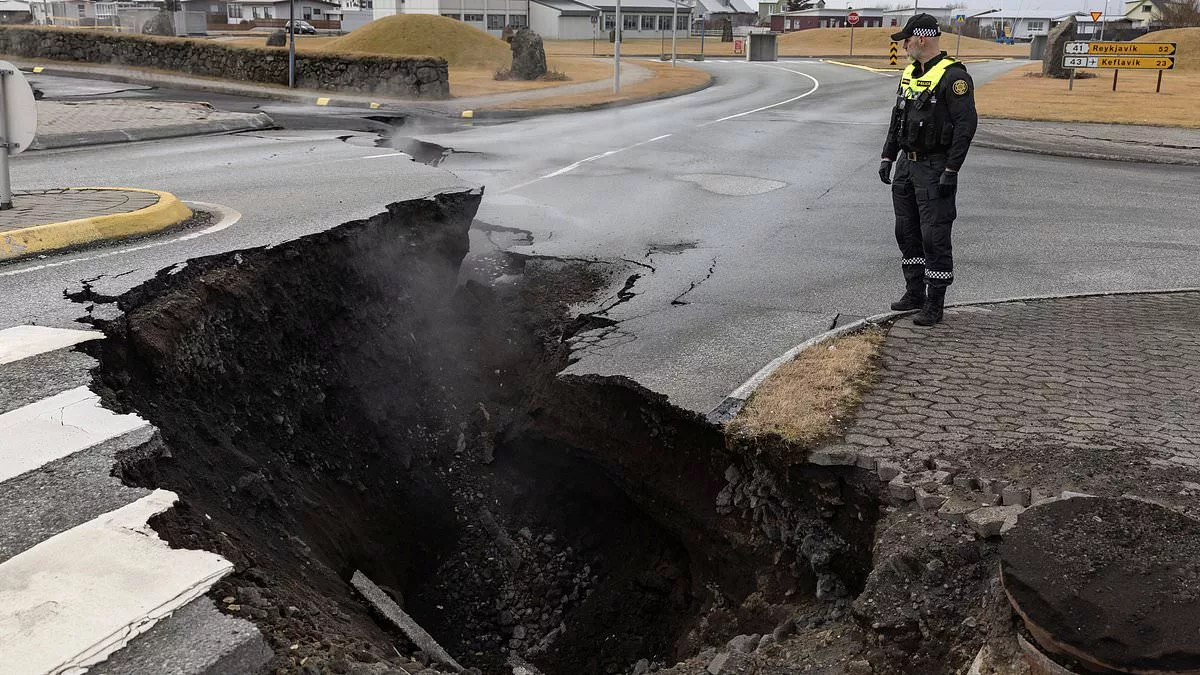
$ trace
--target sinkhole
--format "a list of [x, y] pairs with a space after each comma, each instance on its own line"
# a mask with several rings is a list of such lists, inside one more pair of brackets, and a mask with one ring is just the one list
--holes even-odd
[[571, 362], [571, 341], [578, 333], [608, 324], [574, 309], [623, 282], [609, 265], [511, 257], [492, 285], [468, 273], [469, 230], [482, 193], [465, 191], [390, 205], [385, 213], [282, 244], [189, 260], [115, 299], [117, 310], [94, 313], [107, 338], [84, 347], [99, 361], [93, 384], [109, 406], [143, 415], [160, 430], [153, 444], [121, 459], [115, 470], [127, 483], [176, 491], [181, 505], [151, 523], [174, 546], [212, 550], [232, 560], [236, 570], [209, 593], [222, 610], [256, 622], [276, 654], [269, 672], [410, 672], [413, 661], [450, 673], [376, 614], [348, 584], [355, 571], [367, 576], [466, 669], [508, 674], [518, 660], [548, 675], [628, 673], [673, 663], [741, 633], [766, 633], [798, 605], [854, 595], [865, 583], [878, 504], [851, 467], [771, 468], [730, 448], [719, 429], [625, 378], [558, 375]]

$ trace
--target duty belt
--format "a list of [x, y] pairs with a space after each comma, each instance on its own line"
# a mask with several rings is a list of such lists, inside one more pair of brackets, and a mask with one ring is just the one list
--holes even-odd
[[936, 159], [941, 159], [945, 157], [945, 153], [921, 153], [910, 151], [902, 151], [905, 156], [911, 161], [922, 161]]

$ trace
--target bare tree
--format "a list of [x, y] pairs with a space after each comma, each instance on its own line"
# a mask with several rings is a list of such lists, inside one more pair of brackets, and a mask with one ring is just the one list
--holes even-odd
[[810, 8], [814, 5], [813, 0], [787, 0], [785, 7], [786, 11], [802, 11]]
[[1200, 0], [1168, 0], [1160, 6], [1160, 25], [1164, 28], [1189, 27], [1200, 26]]

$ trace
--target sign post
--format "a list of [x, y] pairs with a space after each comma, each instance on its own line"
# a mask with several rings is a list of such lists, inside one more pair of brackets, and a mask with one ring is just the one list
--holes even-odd
[[295, 37], [296, 33], [295, 12], [295, 0], [291, 0], [289, 12], [289, 24], [288, 28], [289, 34], [289, 88], [295, 88]]
[[847, 16], [847, 22], [850, 27], [850, 40], [849, 55], [853, 57], [854, 33], [854, 27], [860, 22], [860, 15], [854, 11], [850, 11]]
[[0, 60], [0, 210], [13, 209], [13, 198], [10, 176], [9, 157], [22, 152], [28, 148], [36, 135], [37, 121], [36, 103], [32, 89], [22, 73], [10, 63]]
[[959, 14], [954, 17], [954, 21], [956, 30], [956, 47], [955, 56], [957, 59], [960, 53], [962, 32], [962, 27], [966, 20], [966, 16], [963, 14]]
[[678, 21], [677, 20], [679, 0], [673, 0], [672, 25], [672, 41], [671, 64], [673, 69], [676, 64], [676, 48], [677, 42], [676, 37]]

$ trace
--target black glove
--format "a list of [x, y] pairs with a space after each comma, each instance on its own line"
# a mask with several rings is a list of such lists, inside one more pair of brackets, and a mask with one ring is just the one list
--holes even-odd
[[880, 162], [879, 174], [881, 181], [885, 184], [891, 184], [891, 174], [893, 162], [894, 161], [885, 159]]
[[945, 198], [953, 196], [956, 192], [958, 172], [943, 171], [939, 180], [938, 189], [938, 194], [939, 198]]

